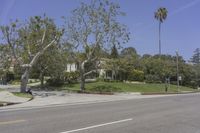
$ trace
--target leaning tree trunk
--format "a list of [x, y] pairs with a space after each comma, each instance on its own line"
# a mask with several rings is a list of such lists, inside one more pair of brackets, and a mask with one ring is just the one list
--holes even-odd
[[[32, 67], [37, 61], [38, 59], [46, 50], [47, 49], [51, 46], [57, 41], [55, 39], [51, 42], [40, 51], [37, 53], [36, 54], [28, 65], [26, 63], [25, 66], [25, 71], [21, 78], [21, 86], [20, 91], [22, 92], [26, 92], [28, 80], [29, 78], [29, 74]], [[42, 45], [43, 43], [43, 42], [45, 35], [46, 31], [43, 36]]]
[[85, 64], [89, 62], [90, 61], [92, 61], [88, 59], [88, 60], [83, 61], [80, 66], [80, 89], [83, 93], [85, 90], [85, 78], [86, 76], [95, 72], [96, 72], [96, 68], [95, 70], [88, 71], [90, 72], [85, 72]]
[[26, 91], [29, 77], [30, 69], [31, 68], [25, 68], [25, 71], [21, 77], [21, 83], [20, 92], [25, 93], [26, 93], [27, 89]]
[[85, 72], [85, 62], [82, 62], [80, 68], [80, 89], [83, 93], [85, 90], [85, 74], [84, 76]]

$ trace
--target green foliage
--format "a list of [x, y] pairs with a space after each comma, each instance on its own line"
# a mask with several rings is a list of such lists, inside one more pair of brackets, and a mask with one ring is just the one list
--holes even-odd
[[10, 71], [7, 71], [6, 74], [6, 78], [7, 82], [14, 80], [14, 73]]
[[7, 84], [7, 83], [12, 81], [13, 79], [14, 81], [14, 73], [11, 71], [4, 69], [0, 69], [0, 84]]
[[21, 78], [21, 76], [23, 72], [21, 67], [17, 64], [17, 65], [14, 66], [14, 79], [16, 80], [20, 80]]
[[159, 76], [157, 75], [149, 75], [151, 74], [145, 76], [145, 82], [148, 83], [162, 83], [162, 82]]
[[[8, 71], [11, 65], [12, 60], [11, 59], [10, 54], [10, 50], [8, 46], [3, 44], [0, 44], [0, 70], [1, 72], [3, 68], [5, 71]], [[1, 77], [1, 73], [0, 71], [0, 75]]]
[[167, 17], [168, 12], [166, 8], [162, 7], [161, 7], [155, 12], [154, 16], [155, 14], [154, 18], [155, 16], [155, 20], [156, 19], [162, 23]]
[[48, 79], [46, 84], [49, 86], [58, 87], [63, 86], [65, 82], [64, 79], [60, 78], [51, 78], [49, 79]]
[[191, 83], [192, 81], [191, 85], [192, 83], [193, 88], [197, 88], [200, 87], [200, 65], [198, 64], [196, 64], [192, 66], [193, 70], [191, 73], [188, 73], [189, 77], [186, 78], [191, 78], [192, 79]]
[[196, 64], [200, 64], [200, 48], [197, 48], [194, 52], [194, 53], [191, 59], [189, 60], [193, 63]]
[[40, 56], [37, 62], [33, 67], [31, 74], [31, 78], [40, 78], [40, 79], [45, 76], [50, 76], [51, 78], [64, 77], [64, 73], [63, 73], [66, 67], [67, 61], [67, 57], [65, 51], [60, 50], [57, 46], [51, 46], [50, 48], [46, 50], [42, 56]]
[[10, 84], [15, 85], [20, 85], [21, 81], [19, 80], [14, 80], [10, 82]]
[[194, 88], [198, 88], [200, 85], [200, 48], [197, 48], [194, 52], [194, 53], [190, 61], [194, 64], [192, 65], [193, 73], [188, 74], [190, 79], [191, 77], [192, 79], [191, 84]]
[[[159, 82], [165, 82], [165, 78], [170, 77], [175, 77], [176, 75], [176, 62], [175, 62], [173, 57], [169, 56], [168, 55], [159, 57], [160, 56], [155, 55], [155, 56], [144, 58], [141, 59], [143, 72], [144, 70], [146, 80], [150, 82], [154, 82], [152, 81], [155, 80], [155, 82], [161, 81]], [[158, 79], [160, 80], [157, 80]]]
[[77, 82], [78, 78], [80, 77], [80, 73], [77, 71], [73, 72], [65, 72], [64, 75], [65, 81], [67, 81], [69, 83]]
[[136, 59], [138, 56], [136, 49], [132, 47], [128, 47], [126, 48], [125, 48], [122, 50], [120, 56], [121, 54], [121, 57], [129, 59]]
[[114, 46], [113, 44], [112, 50], [111, 48], [111, 53], [110, 58], [114, 58], [115, 59], [119, 57], [118, 51], [115, 44]]
[[131, 81], [144, 81], [144, 72], [139, 70], [134, 69], [128, 73], [128, 80]]

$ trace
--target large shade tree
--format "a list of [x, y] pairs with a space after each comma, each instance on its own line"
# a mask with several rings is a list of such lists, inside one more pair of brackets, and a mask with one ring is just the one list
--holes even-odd
[[191, 59], [190, 60], [193, 64], [200, 65], [200, 48], [196, 48], [198, 49], [195, 49], [194, 53]]
[[168, 12], [166, 8], [162, 7], [160, 7], [154, 14], [155, 19], [158, 20], [159, 24], [159, 55], [161, 55], [161, 25], [164, 21], [165, 20], [166, 20]]
[[11, 64], [11, 59], [9, 55], [10, 53], [10, 51], [7, 45], [1, 44], [0, 45], [0, 69], [3, 70], [8, 70]]
[[7, 26], [2, 26], [1, 28], [1, 32], [2, 30], [4, 40], [9, 48], [11, 52], [11, 57], [13, 61], [14, 59], [15, 65], [19, 65], [22, 69], [23, 73], [21, 77], [21, 84], [20, 91], [22, 92], [26, 92], [27, 90], [27, 85], [29, 77], [30, 72], [34, 64], [36, 64], [39, 58], [47, 49], [53, 45], [57, 44], [62, 34], [62, 32], [57, 28], [52, 19], [49, 18], [44, 15], [43, 17], [38, 16], [32, 17], [28, 20], [23, 23], [17, 22], [19, 21], [13, 22]]
[[195, 51], [193, 53], [193, 55], [191, 59], [190, 58], [190, 63], [191, 61], [193, 65], [192, 66], [195, 73], [194, 75], [195, 75], [194, 81], [197, 87], [199, 87], [200, 85], [200, 48], [199, 48], [195, 49]]
[[66, 29], [66, 33], [68, 40], [69, 43], [73, 44], [73, 48], [72, 48], [75, 53], [79, 51], [78, 53], [82, 53], [82, 57], [83, 58], [79, 59], [80, 56], [75, 56], [78, 54], [73, 54], [76, 61], [79, 62], [80, 70], [80, 78], [81, 84], [80, 88], [83, 92], [85, 89], [85, 77], [93, 72], [97, 72], [95, 71], [97, 70], [85, 71], [85, 65], [89, 62], [96, 62], [99, 57], [97, 53], [99, 49], [106, 49], [110, 48], [114, 45], [118, 46], [122, 44], [122, 43], [126, 43], [129, 39], [129, 34], [127, 31], [127, 27], [119, 22], [118, 16], [124, 16], [124, 13], [120, 11], [120, 6], [116, 3], [112, 2], [108, 0], [91, 0], [90, 4], [83, 3], [77, 8], [72, 11], [72, 16], [68, 22], [67, 25]]
[[2, 84], [4, 84], [6, 79], [6, 75], [9, 70], [11, 64], [11, 60], [9, 56], [8, 57], [9, 53], [9, 50], [7, 46], [3, 44], [0, 44], [0, 84], [4, 83]]
[[[39, 78], [41, 83], [41, 88], [45, 87], [44, 86], [45, 80], [45, 76], [51, 77], [49, 81], [57, 81], [55, 80], [59, 81], [63, 80], [64, 74], [65, 73], [63, 73], [66, 67], [67, 63], [67, 55], [66, 50], [65, 52], [62, 48], [55, 46], [57, 45], [53, 45], [53, 46], [45, 51], [42, 56], [40, 56], [36, 64], [34, 65], [32, 70], [33, 70], [30, 75], [31, 76], [34, 78]], [[60, 42], [59, 44], [61, 44]], [[55, 82], [51, 82], [53, 83]]]

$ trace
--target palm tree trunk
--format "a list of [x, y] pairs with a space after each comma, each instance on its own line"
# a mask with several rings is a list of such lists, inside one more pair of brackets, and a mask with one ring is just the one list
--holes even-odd
[[159, 56], [161, 56], [161, 20], [159, 23]]

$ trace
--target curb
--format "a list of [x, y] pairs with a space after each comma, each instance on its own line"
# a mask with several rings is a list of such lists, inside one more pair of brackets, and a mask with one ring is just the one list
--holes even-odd
[[200, 93], [200, 91], [193, 91], [189, 92], [169, 92], [165, 93], [167, 92], [159, 93], [154, 92], [156, 93], [141, 93], [141, 95], [172, 95], [181, 94], [179, 95], [183, 94], [187, 94], [196, 93]]
[[11, 105], [19, 104], [21, 103], [16, 103], [6, 102], [2, 102], [0, 105], [0, 107], [3, 107]]
[[19, 104], [25, 103], [30, 101], [34, 99], [34, 97], [33, 95], [30, 99], [24, 102], [15, 103], [11, 102], [2, 101], [2, 103], [0, 103], [0, 109], [2, 107], [14, 105]]

